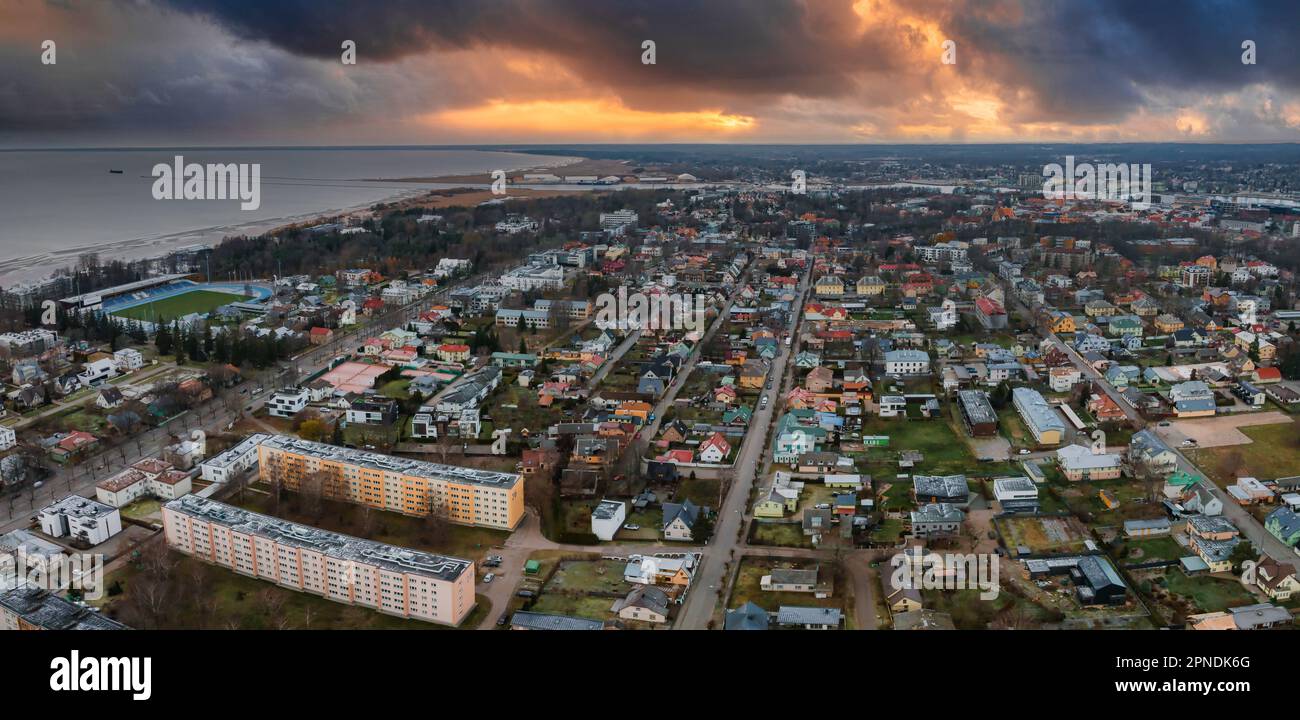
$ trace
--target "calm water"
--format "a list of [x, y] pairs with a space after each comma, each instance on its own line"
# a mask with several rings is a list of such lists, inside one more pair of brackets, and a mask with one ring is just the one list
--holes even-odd
[[[340, 148], [336, 149], [290, 149], [98, 150], [0, 152], [0, 287], [40, 278], [61, 267], [74, 263], [78, 254], [94, 249], [101, 257], [138, 258], [161, 254], [167, 249], [201, 242], [214, 243], [224, 236], [264, 231], [282, 223], [354, 208], [440, 186], [374, 181], [378, 178], [428, 177], [530, 168], [565, 162], [565, 158], [516, 153], [464, 150]], [[242, 211], [238, 201], [165, 201], [152, 198], [152, 167], [159, 162], [170, 163], [178, 153], [189, 163], [261, 163], [261, 206], [256, 210]]]

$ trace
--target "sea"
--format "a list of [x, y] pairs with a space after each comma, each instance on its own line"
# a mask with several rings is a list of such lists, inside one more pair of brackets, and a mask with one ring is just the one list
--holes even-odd
[[[405, 178], [425, 178], [549, 167], [576, 162], [578, 158], [479, 150], [436, 148], [333, 147], [329, 148], [201, 148], [0, 150], [0, 288], [45, 278], [58, 269], [75, 264], [79, 255], [93, 251], [103, 258], [135, 259], [162, 255], [172, 249], [199, 244], [217, 244], [223, 237], [264, 232], [278, 226], [343, 212], [436, 189], [466, 184], [397, 182]], [[172, 163], [178, 154], [188, 163], [258, 163], [261, 167], [261, 204], [256, 210], [243, 210], [238, 200], [154, 200], [152, 168], [159, 163]]]

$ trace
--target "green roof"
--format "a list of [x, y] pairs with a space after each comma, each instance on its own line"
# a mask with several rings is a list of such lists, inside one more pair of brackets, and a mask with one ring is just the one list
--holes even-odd
[[537, 573], [540, 569], [540, 563], [535, 560], [528, 560], [525, 565], [525, 571], [528, 573]]
[[1178, 471], [1170, 476], [1167, 480], [1167, 484], [1178, 486], [1187, 486], [1194, 485], [1197, 481], [1196, 477], [1184, 471]]

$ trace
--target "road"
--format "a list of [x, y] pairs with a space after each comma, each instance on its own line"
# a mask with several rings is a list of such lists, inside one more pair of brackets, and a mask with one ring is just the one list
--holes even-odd
[[[701, 566], [696, 573], [692, 589], [679, 614], [676, 627], [684, 629], [705, 629], [712, 619], [724, 586], [726, 570], [735, 558], [737, 549], [744, 549], [745, 520], [752, 489], [764, 456], [764, 450], [772, 419], [781, 401], [775, 399], [755, 410], [735, 464], [733, 481], [717, 514], [714, 536], [705, 548]], [[782, 344], [768, 374], [776, 391], [765, 391], [765, 394], [778, 394], [783, 385], [784, 374], [790, 363], [790, 356], [796, 347], [794, 342], [789, 346]], [[793, 311], [795, 317], [800, 317], [811, 276], [811, 267], [802, 279]]]

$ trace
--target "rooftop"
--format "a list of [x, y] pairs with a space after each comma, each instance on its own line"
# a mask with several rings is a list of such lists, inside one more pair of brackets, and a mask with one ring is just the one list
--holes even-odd
[[446, 465], [314, 442], [288, 436], [276, 435], [267, 438], [262, 442], [263, 446], [335, 462], [354, 465], [382, 471], [427, 478], [506, 488], [513, 487], [520, 479], [519, 474], [482, 470], [465, 467]]

